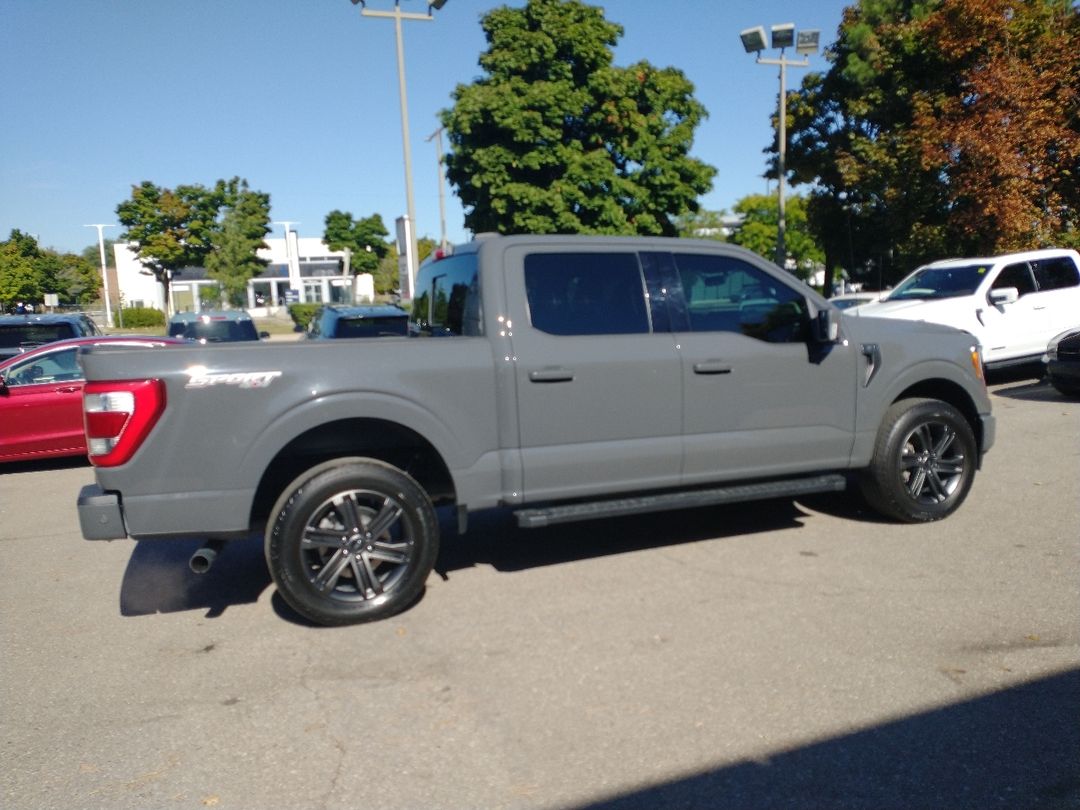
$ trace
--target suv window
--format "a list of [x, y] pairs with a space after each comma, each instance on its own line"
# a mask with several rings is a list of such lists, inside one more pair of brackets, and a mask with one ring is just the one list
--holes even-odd
[[1035, 277], [1041, 291], [1080, 286], [1080, 272], [1071, 258], [1064, 256], [1036, 260], [1031, 262]]
[[0, 348], [16, 348], [23, 346], [39, 345], [69, 338], [79, 336], [72, 323], [64, 322], [57, 323], [28, 323], [11, 325], [7, 324], [0, 325]]
[[363, 317], [343, 317], [337, 320], [333, 337], [338, 338], [371, 337], [408, 335], [408, 316], [403, 312], [400, 316], [396, 315]]
[[413, 302], [412, 319], [419, 326], [419, 336], [477, 336], [482, 334], [481, 322], [480, 299], [477, 270], [477, 257], [475, 253], [466, 253], [439, 260], [425, 265], [418, 274], [416, 292]]
[[526, 255], [524, 263], [525, 284], [531, 323], [538, 330], [555, 335], [636, 334], [651, 332], [646, 302], [644, 281], [636, 252], [618, 253], [541, 253]]
[[1012, 287], [1017, 289], [1020, 297], [1035, 291], [1035, 283], [1027, 262], [1022, 262], [1007, 266], [1000, 272], [991, 285], [991, 289], [999, 289]]
[[767, 342], [805, 342], [809, 335], [809, 314], [805, 297], [764, 271], [742, 260], [730, 257], [698, 254], [675, 254], [675, 263], [686, 301], [690, 329], [695, 332], [710, 331], [732, 332]]

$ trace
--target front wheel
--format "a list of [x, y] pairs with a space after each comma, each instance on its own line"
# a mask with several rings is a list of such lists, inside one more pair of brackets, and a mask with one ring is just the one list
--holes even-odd
[[909, 399], [896, 402], [886, 414], [879, 431], [872, 460], [861, 481], [863, 494], [871, 506], [883, 514], [904, 522], [927, 522], [947, 517], [959, 507], [970, 490], [977, 464], [977, 448], [973, 431], [966, 419], [950, 404], [934, 399]]
[[265, 540], [266, 559], [273, 579], [284, 600], [303, 616], [320, 625], [342, 625], [381, 619], [407, 608], [419, 595], [438, 555], [439, 533], [437, 518], [427, 494], [412, 477], [392, 466], [371, 459], [356, 459], [315, 468], [297, 479], [284, 492], [271, 513]]

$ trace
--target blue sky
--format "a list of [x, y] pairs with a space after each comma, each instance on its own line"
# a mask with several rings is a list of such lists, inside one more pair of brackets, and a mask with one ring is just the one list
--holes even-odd
[[[359, 217], [380, 213], [392, 233], [394, 219], [406, 210], [393, 22], [365, 17], [347, 0], [0, 0], [0, 105], [0, 240], [14, 228], [36, 235], [43, 246], [74, 252], [96, 243], [96, 232], [85, 223], [116, 223], [115, 208], [144, 179], [169, 187], [239, 176], [271, 196], [272, 219], [297, 221], [301, 236], [322, 236], [324, 215], [337, 208]], [[738, 31], [752, 26], [791, 22], [801, 29], [820, 28], [824, 45], [833, 42], [845, 4], [839, 0], [780, 2], [767, 0], [612, 0], [597, 4], [626, 30], [616, 49], [616, 64], [626, 65], [641, 59], [684, 71], [710, 115], [697, 132], [693, 154], [719, 169], [712, 191], [701, 199], [707, 209], [730, 208], [742, 195], [765, 192], [763, 148], [770, 142], [770, 119], [778, 92], [778, 68], [759, 65], [742, 49]], [[418, 233], [439, 238], [437, 162], [434, 142], [425, 142], [438, 126], [437, 111], [450, 105], [454, 87], [480, 76], [477, 60], [485, 45], [478, 20], [497, 5], [521, 6], [523, 1], [449, 0], [433, 21], [404, 23], [405, 57]], [[460, 203], [449, 186], [446, 195], [448, 237], [453, 241], [468, 239]], [[425, 11], [426, 0], [400, 0], [405, 11]], [[394, 0], [368, 0], [369, 9], [391, 10]], [[806, 69], [789, 70], [788, 87], [798, 86]], [[811, 56], [810, 70], [826, 70], [825, 59]]]

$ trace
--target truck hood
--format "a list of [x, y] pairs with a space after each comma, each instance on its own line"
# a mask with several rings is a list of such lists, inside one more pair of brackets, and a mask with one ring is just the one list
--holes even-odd
[[[918, 302], [894, 302], [895, 306], [884, 312], [863, 312], [872, 305], [853, 308], [843, 313], [843, 323], [852, 338], [862, 341], [883, 341], [896, 340], [902, 342], [916, 336], [934, 338], [934, 345], [943, 346], [950, 340], [963, 349], [979, 342], [976, 336], [967, 331], [938, 322], [932, 318], [932, 313], [926, 305], [918, 306]], [[879, 307], [874, 305], [874, 311]]]
[[853, 309], [853, 313], [861, 317], [899, 318], [911, 320], [926, 320], [942, 322], [938, 319], [946, 317], [946, 313], [955, 313], [964, 298], [951, 298], [937, 300], [911, 299], [892, 301], [887, 300], [883, 301], [872, 302]]

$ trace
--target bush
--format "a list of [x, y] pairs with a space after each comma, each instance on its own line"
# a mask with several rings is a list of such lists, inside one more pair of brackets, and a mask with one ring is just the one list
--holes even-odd
[[298, 331], [306, 331], [309, 324], [317, 312], [323, 305], [318, 303], [302, 304], [289, 304], [288, 311], [296, 326]]
[[122, 311], [122, 321], [124, 328], [138, 329], [165, 326], [165, 314], [160, 310], [149, 307], [125, 307]]

